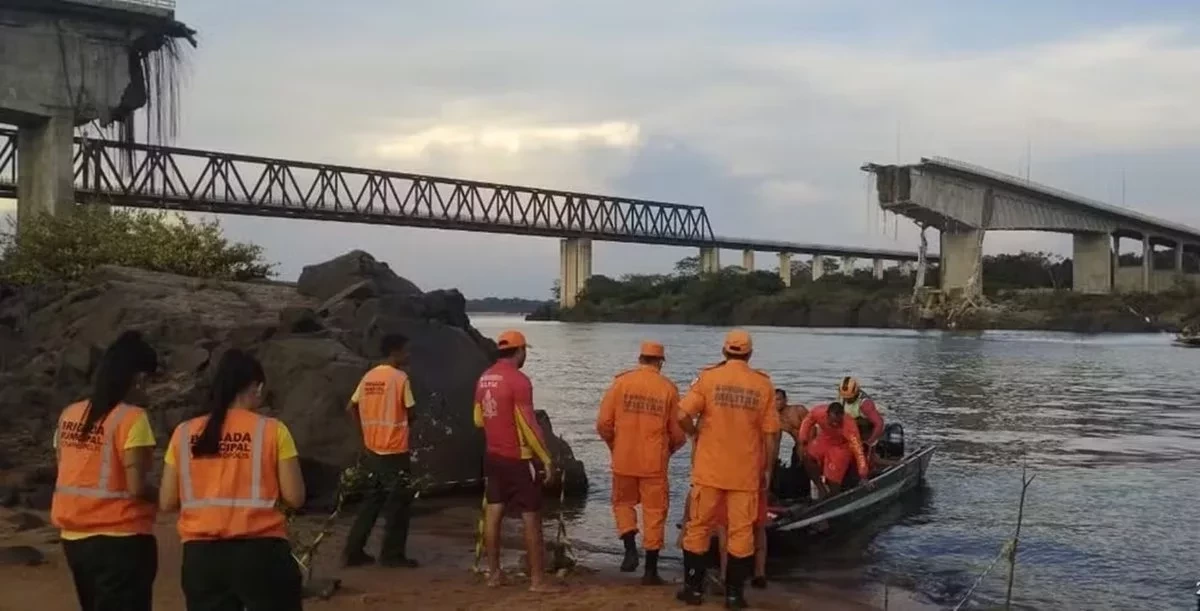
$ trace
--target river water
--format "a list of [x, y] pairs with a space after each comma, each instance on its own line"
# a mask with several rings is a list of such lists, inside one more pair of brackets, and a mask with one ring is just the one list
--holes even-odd
[[[1195, 609], [1195, 584], [1200, 578], [1200, 456], [1200, 350], [1176, 349], [1164, 335], [1081, 335], [1033, 332], [958, 333], [901, 331], [753, 328], [756, 366], [769, 372], [793, 402], [830, 401], [841, 375], [854, 374], [885, 410], [885, 418], [905, 425], [908, 445], [938, 444], [925, 487], [851, 536], [820, 544], [797, 557], [773, 561], [769, 572], [780, 579], [837, 581], [852, 573], [859, 580], [895, 584], [940, 607], [953, 607], [994, 559], [1015, 526], [1023, 463], [1037, 476], [1028, 491], [1014, 591], [1019, 607], [1035, 609]], [[513, 326], [525, 332], [532, 347], [526, 370], [534, 382], [536, 405], [546, 410], [587, 468], [593, 485], [587, 501], [572, 519], [571, 536], [587, 545], [617, 548], [609, 505], [608, 453], [594, 432], [595, 410], [613, 375], [632, 365], [640, 339], [654, 339], [667, 345], [666, 374], [685, 390], [698, 368], [718, 360], [723, 328], [606, 324], [527, 323], [514, 317], [477, 316], [473, 322], [487, 335]], [[687, 485], [687, 449], [671, 460], [672, 502], [667, 541], [671, 548]], [[981, 582], [968, 608], [984, 608], [1004, 600], [1007, 564], [1000, 562]]]

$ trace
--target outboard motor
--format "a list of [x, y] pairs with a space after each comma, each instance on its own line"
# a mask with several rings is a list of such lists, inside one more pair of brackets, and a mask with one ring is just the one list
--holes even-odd
[[904, 457], [905, 449], [904, 430], [901, 424], [897, 423], [886, 424], [882, 437], [881, 442], [877, 444], [877, 452], [882, 458], [889, 459], [898, 459]]

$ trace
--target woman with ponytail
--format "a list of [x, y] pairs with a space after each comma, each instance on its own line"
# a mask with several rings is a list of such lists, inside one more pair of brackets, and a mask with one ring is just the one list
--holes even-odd
[[126, 402], [131, 392], [157, 369], [157, 355], [138, 332], [127, 331], [106, 349], [100, 360], [90, 398], [69, 405], [60, 416], [54, 439], [58, 468], [51, 510], [52, 523], [60, 528], [65, 557], [73, 576], [80, 607], [88, 611], [151, 611], [152, 589], [157, 570], [157, 549], [153, 529], [156, 511], [154, 500], [157, 494], [148, 480], [155, 441], [145, 410]]
[[294, 440], [282, 421], [256, 413], [262, 404], [265, 376], [261, 364], [247, 353], [233, 348], [225, 353], [218, 365], [205, 414], [178, 425], [168, 446], [160, 492], [160, 508], [165, 511], [180, 510], [178, 530], [183, 542], [182, 585], [188, 611], [243, 609], [250, 611], [300, 611], [302, 577], [291, 553], [285, 517], [277, 505], [300, 508], [306, 495]]

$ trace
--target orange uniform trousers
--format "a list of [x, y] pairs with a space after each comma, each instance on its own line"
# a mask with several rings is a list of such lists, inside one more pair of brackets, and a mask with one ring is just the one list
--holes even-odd
[[727, 552], [735, 558], [747, 558], [753, 556], [755, 551], [754, 536], [755, 523], [759, 513], [760, 490], [746, 491], [727, 490], [694, 484], [689, 494], [689, 514], [686, 518], [682, 546], [685, 551], [700, 555], [705, 554], [709, 549], [712, 532], [717, 522], [719, 512], [723, 508], [726, 514], [728, 534]]
[[646, 478], [613, 474], [612, 495], [613, 512], [619, 536], [638, 531], [636, 506], [641, 504], [643, 527], [643, 548], [650, 551], [661, 550], [664, 544], [665, 526], [669, 503], [669, 488], [666, 476], [652, 477]]

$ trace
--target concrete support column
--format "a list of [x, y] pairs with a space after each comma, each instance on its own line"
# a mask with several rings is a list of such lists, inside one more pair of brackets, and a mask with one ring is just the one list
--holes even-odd
[[751, 272], [755, 271], [755, 251], [747, 249], [743, 251], [743, 261], [742, 266], [747, 272]]
[[47, 212], [53, 215], [69, 212], [75, 203], [73, 153], [74, 118], [68, 111], [31, 126], [21, 126], [18, 130], [18, 222], [32, 214]]
[[841, 269], [843, 275], [852, 276], [854, 265], [856, 262], [856, 257], [845, 256], [841, 258]]
[[583, 290], [592, 272], [592, 245], [590, 239], [576, 238], [561, 239], [560, 254], [560, 307], [567, 308], [576, 306], [578, 294]]
[[1149, 292], [1151, 288], [1151, 281], [1154, 267], [1153, 254], [1153, 247], [1149, 235], [1143, 236], [1142, 283], [1142, 291]]
[[980, 295], [982, 291], [982, 247], [983, 229], [968, 229], [954, 232], [942, 231], [940, 252], [941, 270], [941, 289], [945, 292], [959, 290], [972, 297]]
[[812, 280], [819, 280], [824, 274], [824, 261], [822, 256], [813, 254], [811, 266]]
[[882, 280], [884, 276], [884, 263], [882, 259], [877, 258], [873, 260], [873, 277], [877, 280]]
[[781, 280], [784, 286], [790, 287], [792, 282], [792, 278], [791, 253], [783, 252], [779, 252], [779, 271]]
[[1104, 233], [1078, 233], [1073, 235], [1072, 269], [1073, 273], [1073, 290], [1080, 293], [1105, 294], [1112, 292], [1113, 284], [1113, 262], [1112, 241], [1109, 235]]
[[701, 274], [712, 274], [719, 273], [721, 268], [719, 260], [719, 249], [712, 247], [702, 247], [700, 250], [700, 270]]
[[1177, 241], [1175, 245], [1175, 251], [1174, 270], [1177, 275], [1182, 275], [1184, 271], [1183, 259], [1184, 249], [1183, 251], [1184, 246], [1182, 242]]

